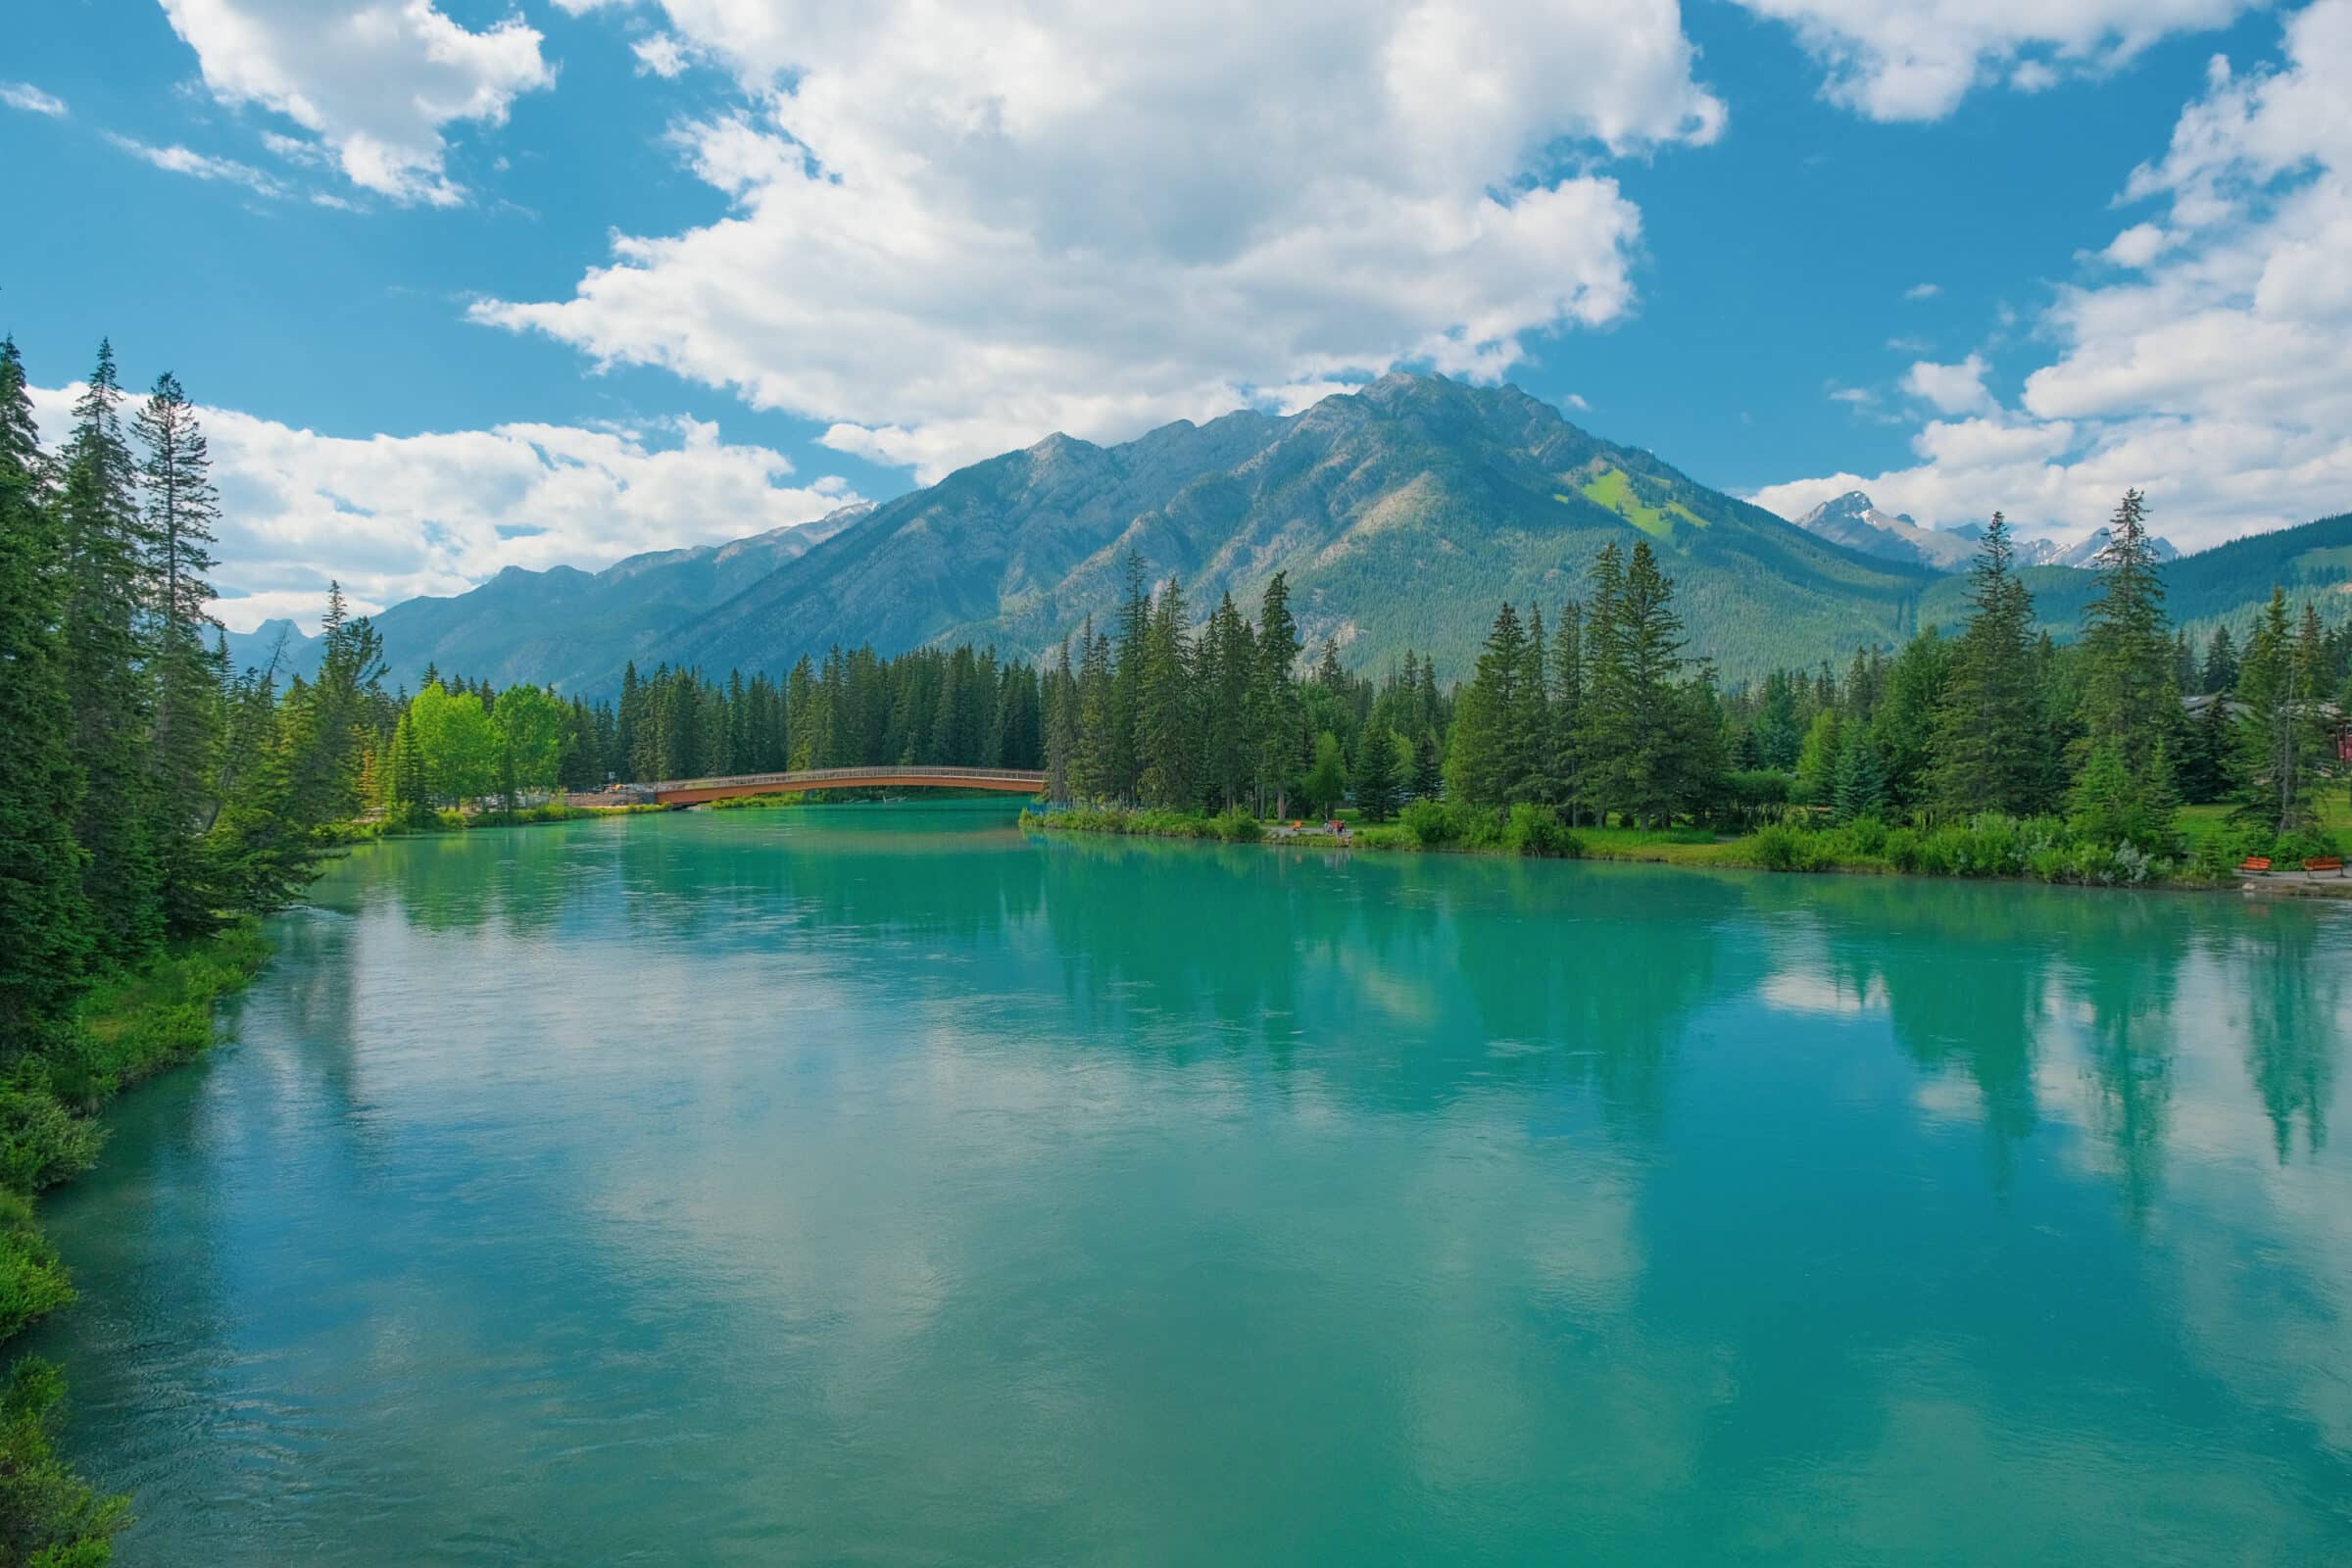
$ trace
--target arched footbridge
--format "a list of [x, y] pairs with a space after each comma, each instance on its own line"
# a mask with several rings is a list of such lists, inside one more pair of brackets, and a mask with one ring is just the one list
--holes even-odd
[[977, 790], [1035, 796], [1047, 787], [1044, 771], [992, 768], [912, 765], [813, 769], [620, 785], [594, 794], [576, 793], [567, 798], [576, 806], [606, 806], [649, 804], [680, 807], [747, 796], [856, 788]]

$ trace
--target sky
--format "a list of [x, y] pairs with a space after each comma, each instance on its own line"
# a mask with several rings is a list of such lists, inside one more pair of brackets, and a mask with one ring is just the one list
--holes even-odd
[[1519, 384], [1586, 427], [1790, 516], [1845, 489], [1946, 527], [2005, 510], [2027, 535], [2078, 539], [2137, 485], [2159, 533], [2191, 550], [2352, 506], [2352, 0], [1206, 0], [1188, 6], [1046, 0], [52, 0], [12, 13], [0, 61], [0, 140], [12, 204], [0, 244], [0, 325], [23, 349], [51, 436], [104, 336], [136, 391], [171, 369], [202, 406], [223, 502], [217, 612], [235, 630], [281, 613], [314, 625], [330, 575], [366, 610], [527, 569], [735, 538], [896, 493], [1055, 430], [1105, 442], [1244, 405], [1288, 411], [1395, 368]]

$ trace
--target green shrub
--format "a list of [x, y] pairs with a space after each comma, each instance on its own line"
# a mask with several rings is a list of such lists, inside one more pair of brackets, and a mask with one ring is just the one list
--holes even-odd
[[1408, 804], [1400, 814], [1400, 825], [1416, 845], [1426, 848], [1441, 848], [1459, 842], [1463, 835], [1463, 826], [1449, 803], [1431, 799], [1421, 799]]
[[2278, 835], [2269, 846], [2268, 853], [2277, 869], [2300, 869], [2307, 859], [2338, 857], [2340, 853], [2332, 836], [2319, 829], [2301, 829]]
[[60, 1262], [55, 1248], [35, 1224], [31, 1200], [21, 1193], [0, 1191], [0, 1340], [10, 1339], [28, 1324], [75, 1298]]
[[15, 1080], [0, 1086], [0, 1187], [19, 1193], [34, 1192], [86, 1170], [94, 1161], [103, 1136], [93, 1122], [74, 1115], [36, 1076], [40, 1069], [28, 1065]]
[[1904, 826], [1891, 829], [1887, 834], [1882, 853], [1898, 871], [1913, 873], [1921, 869], [1922, 835], [1917, 828]]
[[0, 1561], [34, 1568], [95, 1568], [111, 1560], [111, 1538], [126, 1521], [127, 1498], [101, 1495], [77, 1478], [54, 1453], [51, 1431], [64, 1391], [64, 1379], [54, 1363], [26, 1356], [13, 1365], [0, 1399]]
[[1560, 822], [1556, 811], [1548, 806], [1522, 803], [1512, 806], [1501, 827], [1501, 845], [1512, 853], [1523, 856], [1579, 858], [1584, 855], [1584, 844]]
[[1856, 856], [1874, 858], [1884, 856], [1891, 832], [1885, 822], [1874, 815], [1861, 815], [1848, 822], [1838, 833], [1845, 846]]
[[1830, 859], [1817, 835], [1784, 824], [1768, 824], [1745, 841], [1747, 851], [1757, 864], [1768, 870], [1787, 872], [1811, 872], [1823, 869]]

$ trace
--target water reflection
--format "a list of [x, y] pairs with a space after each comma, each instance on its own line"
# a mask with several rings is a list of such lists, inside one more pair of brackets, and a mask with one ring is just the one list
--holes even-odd
[[57, 1200], [56, 1227], [93, 1303], [44, 1334], [84, 1389], [74, 1446], [142, 1499], [123, 1561], [1422, 1560], [2320, 1560], [2352, 1548], [2352, 1170], [2327, 1141], [2344, 1040], [2347, 924], [2334, 909], [2000, 887], [1022, 838], [1000, 811], [819, 810], [652, 818], [382, 846], [339, 867], [318, 909], [278, 924], [280, 959], [244, 1007], [241, 1044], [127, 1104], [107, 1165]]

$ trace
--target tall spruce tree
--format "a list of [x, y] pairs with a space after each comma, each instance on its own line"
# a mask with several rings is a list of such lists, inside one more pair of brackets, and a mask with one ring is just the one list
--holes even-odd
[[2084, 683], [2078, 709], [2083, 755], [2101, 746], [2113, 746], [2133, 776], [2144, 776], [2156, 747], [2175, 740], [2182, 718], [2175, 677], [2171, 630], [2164, 604], [2161, 564], [2145, 525], [2143, 496], [2129, 490], [2109, 523], [2109, 541], [2097, 557], [2101, 590], [2085, 612], [2083, 636]]
[[1626, 794], [1620, 803], [1640, 819], [1662, 825], [1674, 814], [1701, 773], [1692, 746], [1703, 738], [1692, 730], [1682, 681], [1685, 664], [1682, 621], [1672, 608], [1673, 581], [1659, 570], [1649, 540], [1638, 540], [1628, 562], [1617, 618], [1624, 672], [1623, 690], [1631, 707], [1623, 725], [1630, 744], [1622, 774]]
[[1578, 742], [1583, 713], [1584, 692], [1583, 657], [1584, 653], [1583, 606], [1572, 598], [1563, 605], [1554, 634], [1551, 673], [1552, 757], [1557, 799], [1569, 808], [1572, 826], [1582, 798]]
[[1455, 721], [1446, 761], [1446, 782], [1448, 797], [1472, 806], [1493, 807], [1508, 804], [1524, 778], [1527, 742], [1519, 687], [1526, 673], [1528, 636], [1513, 606], [1505, 601], [1494, 617], [1470, 682], [1458, 695]]
[[1940, 808], [1962, 815], [1987, 810], [2025, 817], [2042, 808], [2050, 770], [2042, 750], [2048, 735], [2040, 715], [2033, 651], [2031, 595], [2014, 570], [2014, 546], [2003, 514], [1996, 511], [1983, 535], [1970, 576], [1969, 597], [1974, 613], [1954, 645], [1936, 732], [1936, 760], [1930, 783], [1932, 797]]
[[136, 501], [136, 466], [121, 425], [121, 391], [111, 345], [102, 343], [90, 380], [74, 407], [74, 426], [64, 456], [64, 484], [60, 506], [66, 551], [68, 588], [63, 619], [68, 693], [74, 715], [74, 748], [86, 776], [74, 835], [86, 854], [84, 884], [99, 953], [112, 961], [132, 962], [151, 951], [164, 930], [154, 834], [155, 804], [146, 751], [154, 708], [149, 634], [153, 599], [147, 532]]
[[1263, 594], [1257, 625], [1257, 654], [1250, 708], [1250, 726], [1257, 745], [1255, 779], [1260, 815], [1271, 794], [1277, 815], [1287, 815], [1289, 792], [1304, 763], [1304, 723], [1295, 673], [1301, 643], [1288, 604], [1287, 574], [1278, 570], [1269, 580]]
[[1201, 746], [1196, 716], [1194, 659], [1180, 580], [1172, 576], [1154, 603], [1142, 649], [1140, 678], [1137, 684], [1139, 795], [1147, 806], [1186, 809], [1197, 804]]
[[2245, 814], [2282, 834], [2309, 826], [2317, 814], [2309, 773], [2313, 750], [2307, 719], [2299, 700], [2296, 641], [2283, 589], [2277, 587], [2257, 620], [2240, 659], [2236, 694], [2242, 711], [2235, 726], [2238, 772], [2246, 791]]
[[1366, 822], [1384, 823], [1396, 814], [1399, 802], [1397, 739], [1385, 725], [1375, 724], [1366, 728], [1359, 738], [1355, 764], [1351, 771], [1356, 806]]
[[1150, 629], [1152, 608], [1145, 563], [1139, 552], [1130, 551], [1125, 561], [1125, 594], [1120, 612], [1117, 649], [1109, 690], [1109, 732], [1103, 760], [1106, 771], [1105, 792], [1125, 802], [1136, 799], [1142, 767], [1139, 752], [1142, 680], [1145, 668], [1145, 642]]
[[195, 933], [210, 926], [218, 902], [217, 891], [209, 886], [200, 836], [209, 822], [216, 751], [221, 731], [221, 688], [207, 646], [214, 526], [219, 516], [218, 496], [210, 478], [209, 448], [195, 413], [175, 377], [166, 371], [134, 417], [133, 428], [145, 450], [143, 465], [148, 583], [152, 586], [154, 710], [150, 760], [154, 808], [153, 841], [167, 925], [175, 933]]

